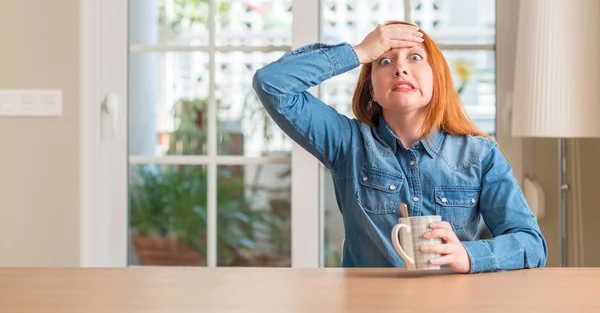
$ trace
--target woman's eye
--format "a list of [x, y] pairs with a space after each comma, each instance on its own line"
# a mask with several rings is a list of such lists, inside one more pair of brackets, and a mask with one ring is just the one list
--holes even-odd
[[384, 58], [379, 61], [379, 65], [387, 65], [392, 63], [392, 61], [388, 58]]
[[408, 58], [412, 61], [419, 61], [423, 59], [424, 58], [420, 55], [415, 53], [416, 54], [413, 54]]

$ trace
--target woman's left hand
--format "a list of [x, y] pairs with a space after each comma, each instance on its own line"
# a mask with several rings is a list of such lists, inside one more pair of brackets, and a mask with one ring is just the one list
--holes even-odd
[[431, 231], [425, 233], [424, 235], [426, 239], [434, 238], [438, 238], [442, 239], [442, 244], [422, 247], [422, 252], [435, 253], [439, 253], [441, 257], [431, 260], [430, 263], [436, 265], [443, 265], [448, 264], [449, 268], [456, 272], [463, 273], [468, 273], [471, 268], [470, 259], [464, 247], [452, 229], [451, 225], [447, 222], [443, 221], [441, 222], [434, 222], [430, 224]]

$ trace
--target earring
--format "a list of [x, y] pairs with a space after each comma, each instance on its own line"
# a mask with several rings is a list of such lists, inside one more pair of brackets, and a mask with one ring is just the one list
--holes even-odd
[[368, 102], [368, 106], [369, 110], [372, 108], [373, 103], [373, 99], [371, 97]]

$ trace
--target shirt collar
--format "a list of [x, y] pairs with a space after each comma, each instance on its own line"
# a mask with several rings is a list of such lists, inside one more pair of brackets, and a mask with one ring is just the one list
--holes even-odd
[[[428, 154], [433, 158], [438, 154], [440, 148], [442, 143], [445, 136], [444, 132], [436, 129], [427, 136], [425, 136], [416, 143], [410, 148], [416, 148], [417, 145], [422, 145]], [[379, 133], [395, 154], [399, 145], [403, 148], [403, 145], [399, 138], [393, 133], [384, 119], [382, 115], [379, 118], [379, 122], [377, 127]], [[430, 142], [427, 141], [428, 137]]]

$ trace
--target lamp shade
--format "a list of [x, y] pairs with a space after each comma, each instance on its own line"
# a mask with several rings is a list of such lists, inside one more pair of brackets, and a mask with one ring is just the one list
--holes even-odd
[[600, 136], [600, 0], [521, 0], [520, 5], [515, 70], [513, 102], [512, 132], [514, 136], [527, 137], [583, 138]]

